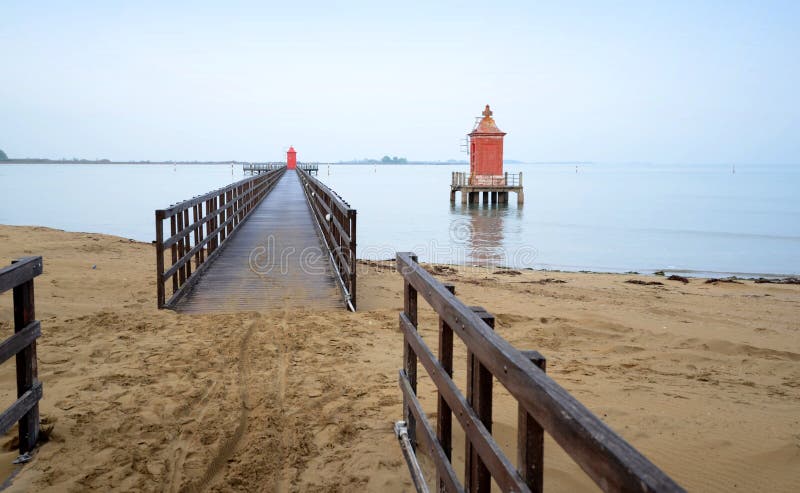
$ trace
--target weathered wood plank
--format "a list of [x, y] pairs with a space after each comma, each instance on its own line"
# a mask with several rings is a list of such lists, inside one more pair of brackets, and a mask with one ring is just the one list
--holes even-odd
[[[16, 354], [17, 397], [21, 398], [35, 387], [38, 382], [37, 344], [34, 340]], [[13, 289], [14, 332], [19, 333], [35, 321], [34, 279], [31, 279]], [[29, 452], [35, 447], [39, 433], [39, 410], [38, 403], [34, 403], [29, 409], [19, 420], [19, 441], [21, 453]]]
[[408, 403], [410, 409], [416, 420], [420, 423], [423, 434], [421, 438], [423, 438], [427, 449], [428, 455], [433, 460], [436, 467], [438, 476], [447, 492], [463, 492], [464, 490], [459, 481], [450, 461], [449, 457], [445, 455], [444, 451], [440, 445], [414, 392], [411, 387], [408, 377], [404, 370], [400, 370], [399, 382], [404, 398]]
[[43, 397], [42, 383], [38, 382], [32, 388], [24, 393], [8, 408], [0, 414], [0, 434], [4, 434], [25, 416], [33, 407], [38, 405], [38, 401]]
[[0, 294], [28, 281], [43, 273], [43, 263], [41, 255], [23, 258], [16, 260], [10, 265], [0, 269]]
[[[452, 461], [452, 411], [441, 393], [437, 391], [437, 437], [447, 459]], [[442, 367], [448, 376], [452, 379], [453, 373], [453, 335], [452, 330], [443, 319], [439, 317], [438, 359]], [[455, 294], [455, 286], [451, 284], [444, 284], [445, 288], [452, 293]], [[438, 482], [441, 492], [445, 486], [440, 478]]]
[[[533, 493], [543, 493], [544, 444], [544, 430], [522, 406], [518, 404], [517, 449], [517, 466], [521, 476]], [[544, 372], [546, 371], [546, 359], [536, 351], [522, 351], [522, 354]]]
[[[404, 282], [404, 306], [403, 315], [415, 332], [417, 329], [418, 316], [417, 295], [417, 291], [410, 283]], [[416, 394], [417, 388], [417, 357], [410, 343], [404, 344], [404, 369], [409, 381], [410, 388]], [[404, 402], [404, 418], [408, 426], [409, 438], [414, 448], [416, 445], [415, 434], [416, 428], [415, 423], [415, 419], [412, 413], [408, 402]], [[416, 261], [415, 256], [412, 260]]]
[[39, 321], [33, 321], [25, 327], [0, 343], [0, 363], [4, 362], [24, 349], [39, 337], [41, 336], [41, 327]]
[[166, 294], [165, 281], [162, 276], [164, 269], [164, 256], [163, 233], [163, 223], [164, 217], [162, 211], [157, 210], [155, 213], [156, 237], [155, 241], [156, 255], [157, 291], [157, 308], [163, 308], [166, 300]]
[[[468, 348], [467, 355], [467, 390], [466, 401], [473, 408], [490, 435], [492, 431], [492, 389], [493, 379], [491, 373], [475, 358], [473, 353]], [[465, 489], [472, 493], [489, 493], [491, 489], [491, 474], [484, 463], [477, 454], [474, 447], [468, 439], [465, 443]], [[489, 328], [494, 328], [495, 318], [482, 307], [470, 307]]]

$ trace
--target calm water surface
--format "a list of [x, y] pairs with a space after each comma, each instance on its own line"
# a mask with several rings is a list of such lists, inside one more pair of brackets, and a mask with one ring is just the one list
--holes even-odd
[[[701, 274], [799, 274], [800, 268], [800, 172], [796, 166], [737, 166], [735, 174], [730, 166], [580, 165], [524, 165], [507, 166], [507, 171], [524, 171], [525, 205], [518, 208], [512, 193], [509, 206], [451, 205], [449, 201], [450, 171], [464, 171], [467, 166], [380, 166], [350, 165], [322, 166], [319, 176], [358, 209], [358, 254], [360, 258], [392, 258], [397, 250], [414, 250], [423, 261], [576, 270], [652, 272], [661, 269]], [[102, 232], [145, 241], [154, 239], [153, 210], [242, 178], [241, 168], [221, 165], [136, 165], [0, 165], [0, 223], [48, 226], [73, 231]]]

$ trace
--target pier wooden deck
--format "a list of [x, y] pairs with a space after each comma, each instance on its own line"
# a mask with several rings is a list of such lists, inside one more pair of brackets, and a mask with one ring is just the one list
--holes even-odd
[[[224, 204], [211, 204], [211, 214], [222, 216], [205, 229], [213, 234], [219, 228], [228, 235], [208, 249], [204, 249], [202, 243], [195, 238], [195, 244], [200, 244], [200, 253], [207, 252], [208, 262], [200, 261], [201, 268], [185, 277], [194, 279], [166, 305], [179, 311], [193, 313], [228, 312], [282, 308], [301, 308], [318, 309], [341, 308], [345, 306], [327, 250], [322, 242], [298, 174], [293, 171], [278, 170], [279, 177], [263, 191], [263, 199], [256, 196], [254, 208], [240, 217], [234, 228], [225, 229], [224, 218], [239, 217], [237, 212], [223, 212], [238, 203], [233, 191], [228, 195], [212, 192], [217, 197], [227, 197]], [[191, 257], [189, 240], [185, 246], [177, 245], [178, 255]], [[177, 236], [191, 228], [186, 221], [177, 225]], [[184, 237], [191, 240], [191, 231]], [[195, 218], [204, 216], [202, 210]], [[168, 277], [169, 271], [161, 277]]]

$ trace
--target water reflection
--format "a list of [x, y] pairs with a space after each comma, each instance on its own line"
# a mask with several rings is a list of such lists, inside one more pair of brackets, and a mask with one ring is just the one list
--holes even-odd
[[486, 266], [511, 265], [509, 258], [510, 253], [505, 241], [506, 237], [506, 219], [511, 216], [522, 218], [522, 208], [511, 208], [506, 204], [453, 204], [450, 209], [451, 215], [451, 239], [453, 243], [462, 253], [463, 263], [476, 266]]

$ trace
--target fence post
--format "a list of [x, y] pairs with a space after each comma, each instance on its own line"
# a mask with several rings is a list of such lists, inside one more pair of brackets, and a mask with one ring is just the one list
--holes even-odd
[[[404, 279], [404, 312], [413, 326], [416, 328], [418, 324], [417, 310], [418, 306], [417, 291], [408, 281]], [[404, 344], [404, 370], [406, 371], [412, 391], [416, 394], [417, 388], [417, 358], [410, 344], [406, 341]], [[409, 439], [413, 448], [416, 448], [416, 423], [415, 418], [409, 407], [409, 403], [404, 399], [403, 407], [404, 411], [404, 418], [407, 424]], [[415, 255], [410, 255], [411, 260], [416, 264], [419, 258]]]
[[[20, 398], [26, 392], [32, 389], [38, 381], [38, 369], [36, 343], [34, 339], [29, 345], [16, 354], [17, 397]], [[14, 327], [15, 333], [19, 332], [35, 320], [34, 281], [30, 280], [18, 286], [13, 288], [13, 299]], [[39, 406], [38, 401], [22, 418], [19, 422], [19, 432], [20, 452], [24, 454], [33, 450], [38, 439], [40, 422], [39, 417]]]
[[[177, 242], [177, 259], [182, 259], [185, 253], [184, 237], [182, 235]], [[180, 232], [184, 229], [183, 219], [183, 215], [182, 211], [177, 211], [174, 217], [176, 217], [176, 232]], [[178, 269], [179, 279], [179, 287], [183, 285], [186, 279], [186, 266], [185, 264]]]
[[[173, 243], [170, 247], [171, 255], [171, 265], [174, 265], [177, 261], [178, 258], [177, 253], [177, 243]], [[176, 218], [174, 214], [170, 218], [170, 238], [174, 237], [177, 231], [176, 226]], [[178, 282], [178, 273], [176, 272], [172, 275], [173, 293], [177, 291], [179, 287]]]
[[[184, 255], [188, 253], [191, 249], [191, 236], [189, 232], [182, 238], [184, 245]], [[182, 214], [183, 216], [183, 222], [184, 228], [188, 228], [190, 224], [189, 219], [189, 212], [188, 208], [183, 210]], [[192, 272], [191, 262], [191, 258], [189, 258], [185, 265], [186, 271], [186, 277], [187, 279], [191, 276]], [[194, 266], [197, 267], [197, 264]]]
[[356, 254], [357, 250], [356, 235], [357, 213], [356, 209], [349, 209], [350, 229], [350, 264], [351, 271], [349, 288], [351, 297], [351, 303], [355, 311], [357, 307], [356, 301], [357, 299], [357, 258]]
[[[201, 236], [202, 224], [199, 224], [200, 216], [199, 210], [200, 206], [199, 204], [195, 204], [192, 208], [193, 212], [193, 222], [195, 225], [194, 234], [194, 238], [195, 246], [200, 245], [201, 240]], [[203, 262], [201, 259], [202, 248], [199, 248], [195, 255], [195, 265], [197, 270]]]
[[[522, 406], [518, 405], [517, 463], [518, 471], [530, 489], [532, 493], [542, 493], [543, 487], [544, 431], [537, 421], [530, 416]], [[546, 371], [546, 358], [536, 351], [522, 351], [523, 355], [544, 372]]]
[[[452, 411], [440, 392], [439, 391], [437, 406], [437, 437], [446, 457], [452, 462]], [[439, 316], [439, 331], [438, 358], [440, 363], [447, 374], [451, 379], [453, 374], [453, 332], [451, 327]], [[451, 294], [455, 294], [455, 286], [451, 284], [444, 284], [444, 286]], [[439, 491], [443, 492], [446, 491], [444, 483], [440, 477], [437, 482], [439, 485]]]
[[163, 224], [164, 212], [160, 210], [156, 210], [155, 213], [156, 237], [155, 241], [156, 253], [157, 287], [157, 304], [159, 309], [165, 305], [165, 282], [163, 278], [164, 268]]
[[[467, 356], [467, 393], [466, 400], [476, 413], [485, 426], [488, 432], [492, 432], [492, 398], [493, 376], [468, 349]], [[480, 459], [476, 451], [467, 438], [465, 454], [465, 491], [479, 493], [489, 493], [491, 488], [491, 476], [484, 463]], [[481, 307], [470, 307], [474, 313], [479, 316], [493, 331], [495, 323], [495, 317]]]

